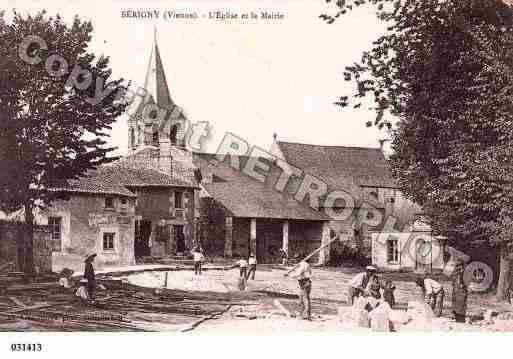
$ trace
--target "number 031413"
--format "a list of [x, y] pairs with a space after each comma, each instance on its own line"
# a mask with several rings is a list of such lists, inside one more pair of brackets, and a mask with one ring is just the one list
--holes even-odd
[[11, 351], [16, 352], [38, 352], [42, 350], [42, 344], [38, 343], [12, 343], [11, 346]]

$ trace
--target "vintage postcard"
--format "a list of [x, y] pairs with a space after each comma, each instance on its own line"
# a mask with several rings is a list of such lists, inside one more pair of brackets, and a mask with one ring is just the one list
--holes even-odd
[[[513, 332], [512, 278], [513, 240], [513, 6], [507, 0], [270, 0], [256, 1], [159, 0], [73, 1], [3, 0], [0, 15], [0, 332], [53, 332], [296, 333], [357, 332], [364, 335], [439, 332]], [[8, 353], [44, 351], [44, 343], [9, 340]]]

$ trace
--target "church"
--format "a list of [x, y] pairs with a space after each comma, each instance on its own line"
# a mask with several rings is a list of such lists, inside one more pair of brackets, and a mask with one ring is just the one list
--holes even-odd
[[[184, 258], [199, 244], [210, 258], [230, 258], [255, 254], [259, 263], [278, 263], [285, 252], [291, 258], [301, 258], [337, 236], [341, 240], [326, 248], [315, 257], [319, 265], [334, 263], [330, 255], [337, 254], [337, 246], [354, 248], [366, 261], [371, 259], [371, 230], [361, 221], [362, 210], [367, 202], [385, 214], [398, 214], [404, 202], [390, 173], [381, 148], [358, 148], [339, 146], [321, 146], [279, 141], [276, 136], [270, 152], [275, 160], [258, 159], [269, 162], [270, 174], [268, 182], [261, 183], [230, 167], [230, 155], [222, 162], [216, 161], [216, 154], [196, 153], [187, 146], [187, 120], [181, 109], [172, 99], [158, 45], [155, 38], [144, 80], [144, 90], [139, 102], [133, 103], [128, 113], [128, 154], [112, 164], [105, 165], [62, 187], [50, 189], [67, 195], [67, 200], [59, 200], [39, 216], [38, 224], [47, 231], [46, 240], [38, 241], [37, 262], [41, 271], [58, 271], [65, 267], [82, 271], [84, 257], [91, 253], [97, 253], [96, 266], [101, 268], [126, 266], [173, 257]], [[321, 179], [333, 190], [348, 189], [357, 200], [349, 218], [343, 221], [332, 220], [322, 209], [315, 209], [293, 198], [299, 182], [291, 181], [283, 192], [276, 191], [275, 184], [281, 169], [277, 160], [302, 169], [305, 174]], [[250, 158], [241, 155], [236, 161], [244, 163]]]

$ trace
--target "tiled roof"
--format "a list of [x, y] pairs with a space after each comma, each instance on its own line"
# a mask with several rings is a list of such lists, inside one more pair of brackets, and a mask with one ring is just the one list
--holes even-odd
[[117, 179], [113, 180], [107, 176], [102, 175], [101, 171], [90, 171], [78, 180], [69, 180], [67, 185], [52, 188], [49, 190], [56, 192], [63, 192], [82, 193], [95, 194], [116, 195], [130, 197], [135, 197], [135, 194], [129, 190], [122, 184]]
[[[198, 185], [194, 175], [194, 169], [191, 162], [191, 166], [185, 166], [180, 163], [180, 161], [173, 161], [171, 166], [172, 168], [172, 173], [168, 174], [159, 170], [159, 165], [158, 161], [159, 149], [153, 146], [148, 146], [139, 149], [126, 156], [124, 156], [114, 163], [120, 167], [129, 168], [142, 171], [147, 170], [159, 173], [162, 180], [172, 186], [183, 187], [198, 187]], [[147, 181], [142, 181], [143, 183], [147, 183]], [[141, 174], [138, 176], [145, 176]]]
[[[278, 168], [269, 163], [270, 169], [269, 181], [262, 183], [230, 167], [228, 160], [224, 162], [213, 162], [214, 155], [196, 153], [194, 157], [195, 163], [204, 173], [209, 172], [214, 174], [221, 180], [203, 184], [204, 189], [219, 203], [236, 217], [292, 219], [321, 221], [330, 219], [323, 212], [317, 211], [297, 201], [288, 193], [281, 193], [274, 188]], [[249, 157], [238, 157], [242, 169]]]
[[131, 197], [135, 197], [135, 194], [129, 190], [130, 188], [141, 187], [192, 187], [191, 183], [182, 181], [180, 178], [176, 178], [154, 170], [143, 168], [131, 168], [118, 165], [106, 165], [98, 168], [97, 170], [91, 171], [77, 180], [70, 180], [67, 186], [50, 189], [54, 191], [117, 195]]
[[345, 188], [349, 186], [353, 183], [360, 186], [364, 186], [397, 188], [397, 184], [391, 175], [388, 164], [381, 150], [377, 148], [347, 147], [339, 146], [324, 146], [285, 142], [279, 141], [278, 145], [284, 156], [284, 160], [305, 172], [315, 176], [325, 181], [332, 188]]
[[102, 177], [111, 179], [113, 181], [119, 181], [119, 183], [127, 187], [150, 187], [154, 186], [161, 187], [195, 187], [196, 185], [190, 181], [186, 180], [184, 173], [177, 173], [173, 172], [173, 175], [168, 175], [162, 172], [145, 168], [134, 168], [116, 165], [109, 165], [107, 166], [103, 166], [98, 170]]

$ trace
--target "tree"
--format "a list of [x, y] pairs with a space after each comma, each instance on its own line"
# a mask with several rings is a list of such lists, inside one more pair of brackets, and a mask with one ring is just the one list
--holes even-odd
[[26, 229], [25, 243], [21, 243], [24, 261], [23, 268], [25, 272], [33, 272], [33, 213], [36, 208], [47, 206], [61, 194], [51, 190], [64, 186], [68, 180], [77, 178], [89, 170], [116, 159], [107, 155], [115, 148], [106, 146], [106, 132], [115, 120], [125, 110], [126, 104], [120, 99], [125, 89], [122, 79], [111, 79], [108, 57], [97, 57], [87, 50], [93, 29], [91, 23], [75, 17], [69, 26], [58, 16], [48, 18], [43, 10], [34, 16], [23, 16], [15, 12], [9, 24], [5, 19], [4, 14], [0, 13], [0, 166], [0, 209], [6, 212], [24, 210]]
[[512, 243], [513, 213], [513, 17], [511, 8], [499, 0], [356, 0], [336, 2], [339, 8], [335, 15], [321, 15], [324, 20], [331, 22], [353, 8], [368, 3], [376, 6], [378, 18], [389, 24], [386, 34], [375, 41], [371, 50], [364, 53], [360, 61], [346, 68], [345, 79], [355, 83], [356, 91], [350, 96], [342, 96], [336, 105], [359, 107], [371, 101], [377, 117], [366, 124], [390, 130], [393, 153], [391, 160], [392, 171], [405, 195], [422, 206], [435, 231], [458, 243], [478, 240], [487, 241], [498, 246], [501, 260], [497, 297], [504, 300], [509, 285], [510, 267], [509, 255]]

